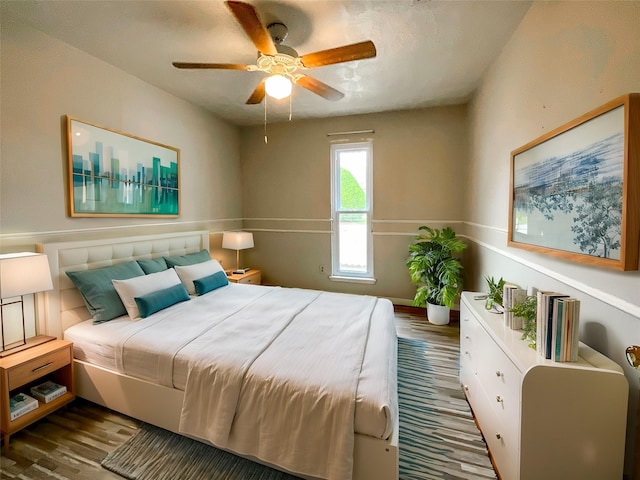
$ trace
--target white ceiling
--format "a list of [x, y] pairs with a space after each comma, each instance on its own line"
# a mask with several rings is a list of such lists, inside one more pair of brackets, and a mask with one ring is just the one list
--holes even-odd
[[[293, 119], [334, 116], [416, 108], [465, 102], [470, 98], [487, 68], [500, 52], [530, 6], [530, 2], [520, 1], [354, 0], [281, 0], [273, 1], [251, 0], [265, 25], [278, 20], [287, 25], [290, 33], [283, 43], [296, 49], [300, 55], [371, 39], [377, 47], [377, 58], [320, 67], [306, 73], [345, 93], [345, 98], [333, 103], [297, 86], [292, 100]], [[264, 120], [264, 105], [244, 105], [264, 74], [257, 72], [222, 70], [177, 70], [170, 63], [176, 61], [254, 64], [257, 51], [221, 0], [137, 1], [1, 0], [0, 10], [3, 20], [24, 22], [42, 31], [183, 99], [206, 108], [220, 117], [239, 125], [258, 125]], [[289, 102], [269, 99], [268, 112], [270, 122], [288, 119]]]

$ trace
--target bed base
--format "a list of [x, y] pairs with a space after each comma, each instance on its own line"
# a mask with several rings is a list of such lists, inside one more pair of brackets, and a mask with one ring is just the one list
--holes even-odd
[[[186, 254], [209, 248], [209, 232], [205, 230], [129, 237], [42, 244], [37, 244], [37, 251], [48, 255], [54, 289], [38, 296], [38, 333], [63, 338], [64, 330], [74, 324], [90, 318], [81, 296], [64, 272], [68, 270], [81, 270], [97, 268], [134, 260]], [[158, 385], [86, 363], [75, 359], [76, 394], [80, 397], [137, 419], [177, 433], [184, 393], [179, 390]], [[393, 436], [389, 441], [355, 434], [353, 480], [398, 480], [398, 428], [399, 422], [397, 414], [393, 426]]]
[[[77, 396], [134, 418], [179, 434], [179, 421], [184, 395], [183, 391], [159, 385], [122, 374], [75, 359], [74, 366]], [[355, 433], [353, 480], [398, 480], [399, 451], [398, 446], [398, 418], [394, 422], [394, 432], [389, 441]]]

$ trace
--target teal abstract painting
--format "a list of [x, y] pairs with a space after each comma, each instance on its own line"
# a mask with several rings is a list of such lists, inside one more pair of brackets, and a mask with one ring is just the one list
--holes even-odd
[[69, 164], [70, 216], [152, 216], [175, 217], [180, 214], [179, 169], [179, 149], [67, 117]]

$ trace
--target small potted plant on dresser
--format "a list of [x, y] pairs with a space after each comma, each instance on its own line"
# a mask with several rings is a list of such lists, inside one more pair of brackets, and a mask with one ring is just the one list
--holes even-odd
[[527, 342], [529, 347], [535, 349], [537, 337], [536, 338], [537, 326], [536, 322], [537, 304], [537, 300], [535, 296], [527, 296], [522, 301], [515, 304], [510, 310], [515, 315], [523, 318], [523, 333], [521, 339]]
[[462, 265], [459, 259], [453, 255], [459, 253], [467, 247], [449, 226], [441, 230], [423, 226], [419, 227], [420, 233], [414, 237], [414, 241], [409, 247], [409, 254], [406, 264], [409, 270], [411, 281], [418, 286], [413, 302], [414, 306], [427, 306], [427, 319], [432, 323], [441, 325], [449, 323], [450, 311], [462, 289]]
[[494, 313], [504, 313], [503, 300], [503, 293], [506, 282], [502, 277], [498, 280], [496, 280], [492, 277], [485, 276], [489, 291], [485, 303], [485, 309]]

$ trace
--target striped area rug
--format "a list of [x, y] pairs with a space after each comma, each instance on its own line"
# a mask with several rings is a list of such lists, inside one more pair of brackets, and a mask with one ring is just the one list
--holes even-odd
[[400, 450], [400, 480], [463, 479], [495, 479], [496, 475], [488, 456], [486, 445], [476, 425], [459, 383], [459, 347], [457, 343], [398, 338], [398, 387], [400, 410], [399, 446]]
[[138, 480], [300, 480], [298, 478], [223, 451], [202, 443], [144, 423], [141, 428], [131, 439], [108, 455], [102, 462], [102, 466], [128, 479]]
[[[400, 338], [398, 345], [398, 381], [400, 412], [400, 480], [463, 479], [480, 479], [496, 478], [488, 457], [485, 444], [476, 426], [458, 383], [458, 345], [450, 342], [430, 342]], [[178, 479], [201, 480], [293, 480], [297, 478], [241, 458], [198, 442], [149, 425], [144, 424], [134, 436], [107, 456], [102, 462], [102, 466], [126, 478], [134, 480], [171, 480]]]

